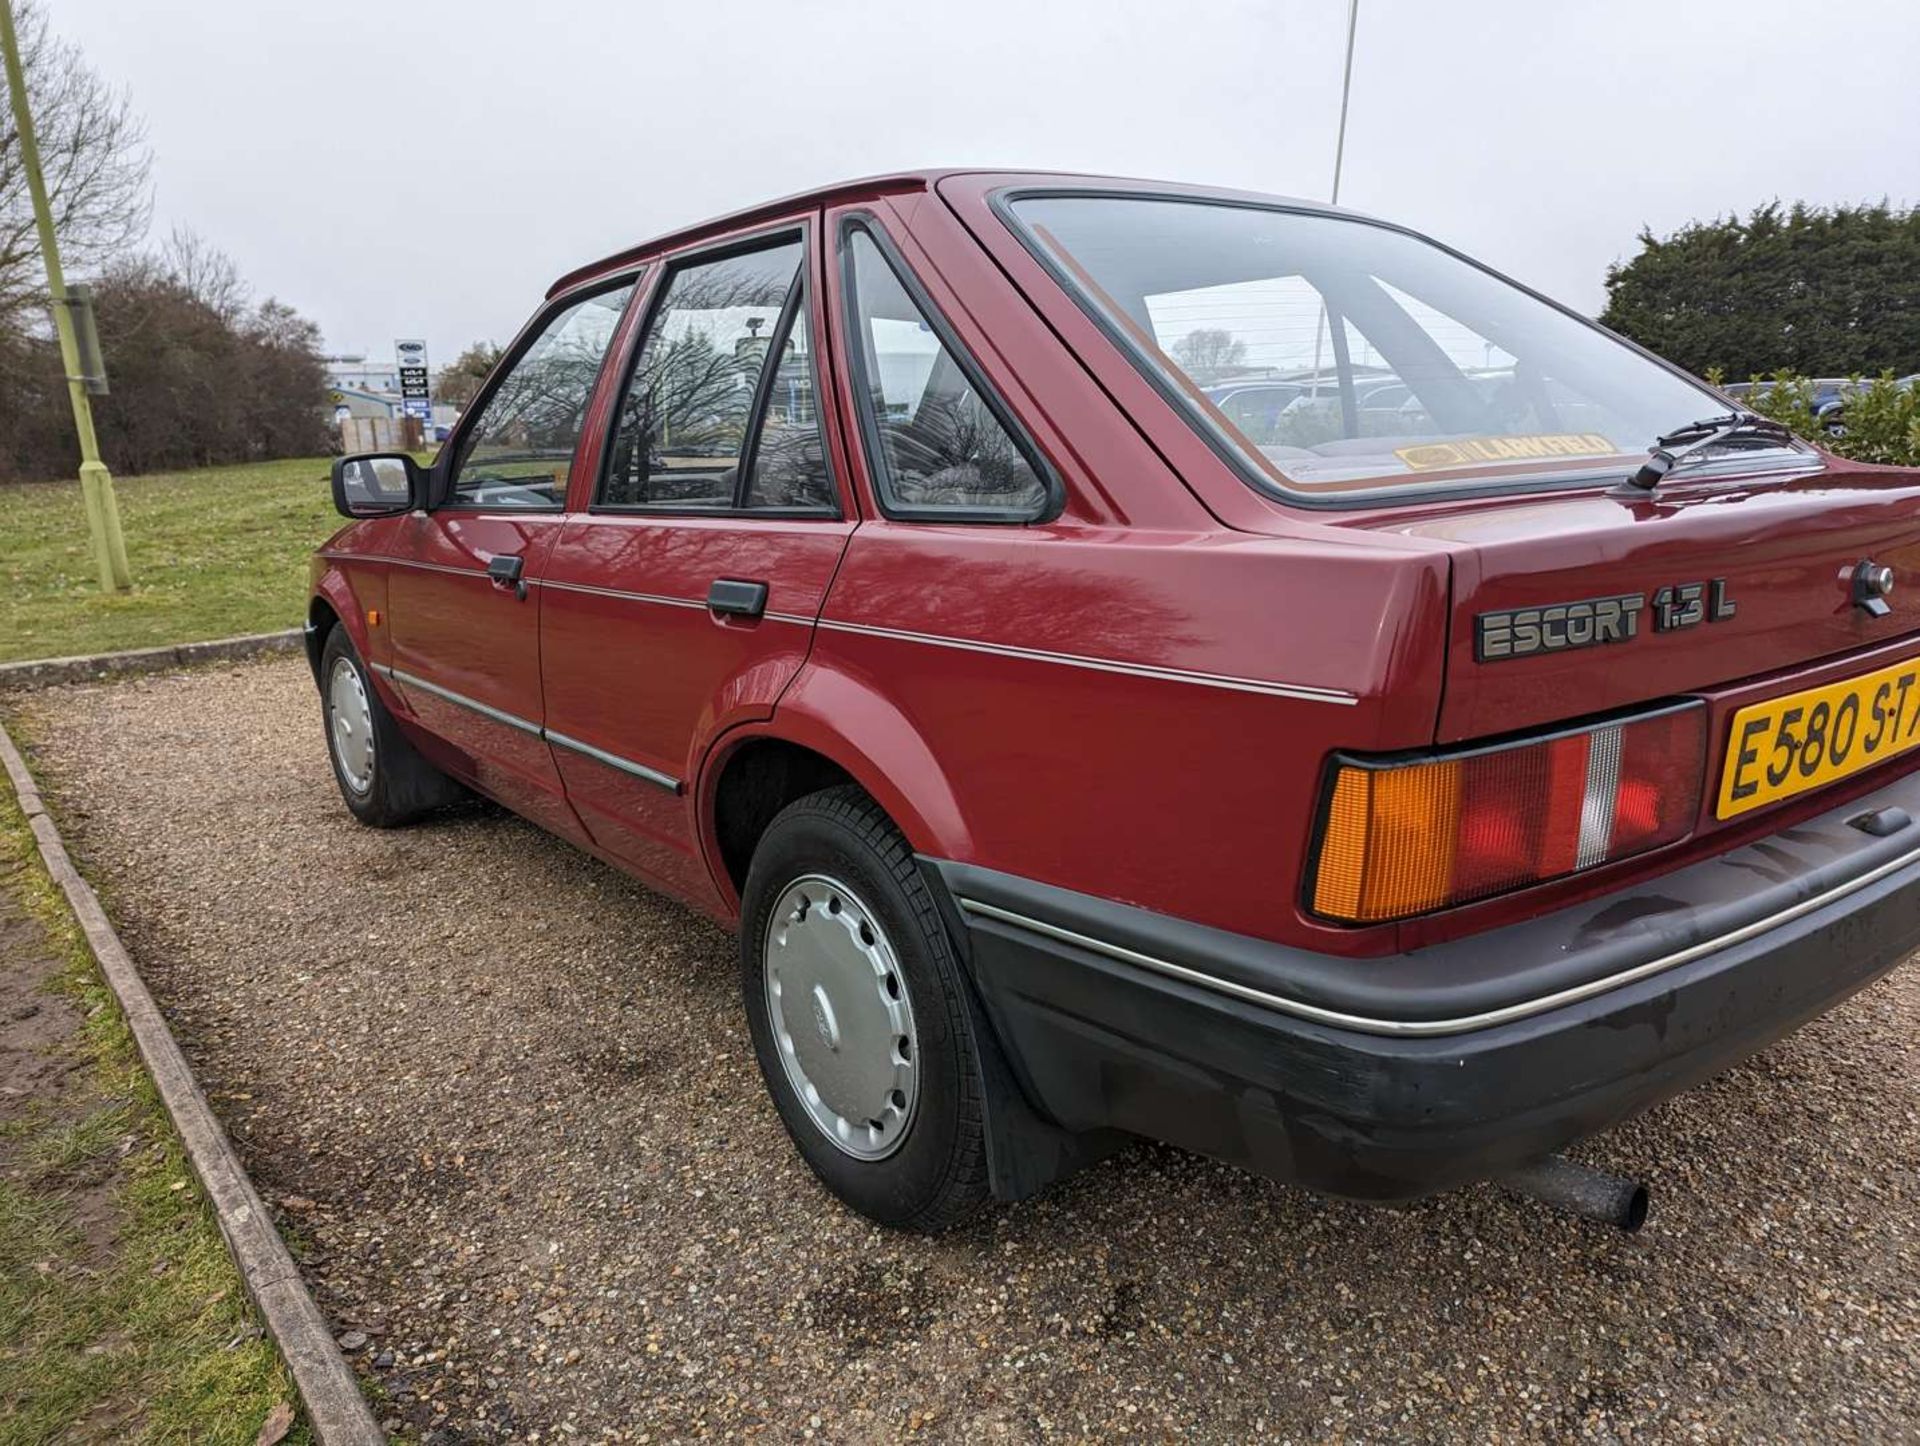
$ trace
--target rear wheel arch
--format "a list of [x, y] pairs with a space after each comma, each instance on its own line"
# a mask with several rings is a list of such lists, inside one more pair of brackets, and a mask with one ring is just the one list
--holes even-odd
[[717, 764], [707, 798], [705, 834], [721, 869], [738, 896], [743, 891], [755, 848], [771, 823], [788, 806], [803, 797], [837, 786], [859, 783], [851, 773], [830, 757], [777, 736], [759, 735], [737, 742]]
[[819, 714], [783, 703], [775, 718], [726, 734], [708, 753], [700, 789], [700, 833], [717, 881], [739, 898], [757, 842], [780, 811], [803, 796], [844, 783], [857, 784], [888, 817], [916, 852], [950, 858], [968, 852], [968, 835], [945, 779], [920, 740], [895, 713], [882, 718], [869, 747], [862, 747], [827, 724]]

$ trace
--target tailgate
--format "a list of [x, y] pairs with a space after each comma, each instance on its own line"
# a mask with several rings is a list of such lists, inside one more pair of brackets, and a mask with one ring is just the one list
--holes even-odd
[[[1920, 632], [1920, 470], [1832, 469], [1800, 483], [1625, 499], [1595, 495], [1505, 501], [1396, 528], [1454, 545], [1454, 580], [1446, 688], [1436, 736], [1443, 742], [1490, 736], [1783, 672]], [[1867, 559], [1893, 569], [1894, 587], [1873, 609], [1857, 601], [1854, 570]]]

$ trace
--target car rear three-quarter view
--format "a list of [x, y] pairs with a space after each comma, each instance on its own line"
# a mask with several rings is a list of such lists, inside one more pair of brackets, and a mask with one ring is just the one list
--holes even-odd
[[739, 930], [745, 1021], [775, 1105], [815, 1174], [852, 1206], [887, 1224], [939, 1229], [993, 1197], [1019, 1198], [1134, 1135], [1167, 1141], [1320, 1191], [1391, 1202], [1496, 1177], [1580, 1211], [1637, 1225], [1645, 1192], [1557, 1159], [1559, 1149], [1719, 1071], [1876, 979], [1920, 943], [1920, 588], [1920, 472], [1840, 461], [1575, 315], [1408, 230], [1321, 206], [1179, 186], [1047, 175], [935, 171], [852, 182], [688, 229], [563, 278], [426, 469], [401, 454], [342, 459], [334, 493], [349, 522], [316, 556], [309, 640], [341, 794], [366, 823], [401, 824], [464, 788], [479, 791]]

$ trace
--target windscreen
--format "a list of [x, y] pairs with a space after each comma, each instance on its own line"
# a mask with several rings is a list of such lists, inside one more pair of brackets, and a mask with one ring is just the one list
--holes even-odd
[[1724, 401], [1606, 334], [1431, 242], [1357, 219], [1253, 206], [1145, 197], [1058, 195], [1015, 200], [1012, 213], [1054, 268], [1205, 430], [1248, 461], [1255, 479], [1291, 494], [1348, 496], [1439, 487], [1462, 489], [1616, 473], [1641, 462], [1658, 436], [1727, 409]]

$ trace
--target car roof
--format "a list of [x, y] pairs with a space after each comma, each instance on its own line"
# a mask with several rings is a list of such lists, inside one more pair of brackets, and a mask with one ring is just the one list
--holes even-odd
[[799, 211], [890, 195], [927, 193], [949, 176], [986, 175], [1002, 178], [1010, 186], [1054, 186], [1077, 189], [1138, 191], [1267, 203], [1360, 219], [1371, 219], [1358, 212], [1310, 200], [1227, 188], [1092, 174], [976, 167], [948, 167], [890, 172], [826, 184], [738, 210], [662, 234], [565, 273], [547, 291], [548, 300], [582, 284], [635, 265], [660, 254], [765, 221], [775, 221]]

